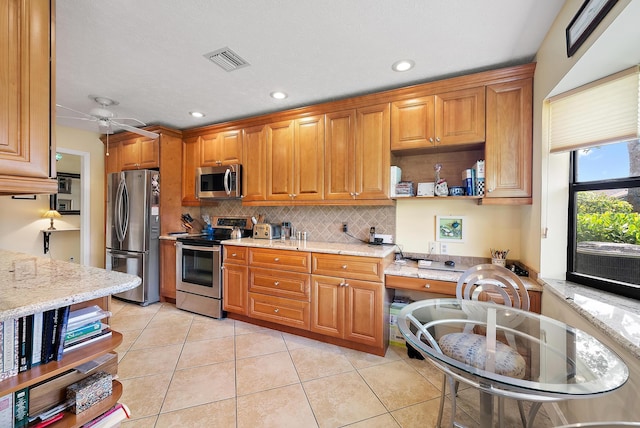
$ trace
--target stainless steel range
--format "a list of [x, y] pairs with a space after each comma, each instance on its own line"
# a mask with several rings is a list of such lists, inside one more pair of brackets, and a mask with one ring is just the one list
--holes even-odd
[[177, 238], [176, 249], [176, 307], [185, 310], [216, 318], [225, 317], [222, 308], [222, 276], [221, 272], [222, 258], [222, 246], [220, 242], [231, 238], [234, 229], [239, 230], [242, 237], [249, 237], [252, 233], [252, 223], [250, 217], [213, 217], [212, 222], [213, 230], [211, 234], [193, 235]]

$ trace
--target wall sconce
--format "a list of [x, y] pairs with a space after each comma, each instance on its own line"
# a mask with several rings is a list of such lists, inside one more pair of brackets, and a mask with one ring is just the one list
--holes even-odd
[[42, 216], [44, 218], [49, 218], [50, 220], [50, 227], [46, 230], [56, 230], [54, 226], [54, 218], [61, 218], [61, 214], [57, 211], [54, 208], [53, 210], [49, 210], [45, 212]]

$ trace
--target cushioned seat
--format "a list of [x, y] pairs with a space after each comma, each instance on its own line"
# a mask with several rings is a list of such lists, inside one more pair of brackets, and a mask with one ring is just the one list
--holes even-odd
[[[444, 354], [456, 360], [477, 368], [484, 370], [487, 358], [486, 347], [486, 337], [471, 333], [451, 333], [443, 336], [438, 340], [438, 344]], [[524, 378], [526, 367], [525, 361], [523, 357], [510, 347], [500, 342], [496, 342], [495, 365], [495, 373], [502, 375], [520, 379]]]

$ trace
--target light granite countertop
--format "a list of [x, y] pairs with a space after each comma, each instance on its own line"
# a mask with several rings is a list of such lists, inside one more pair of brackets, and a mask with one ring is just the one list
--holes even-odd
[[0, 250], [0, 320], [13, 319], [39, 312], [117, 293], [137, 287], [141, 283], [141, 279], [137, 276], [52, 259], [48, 257], [38, 257], [26, 254], [4, 250]]
[[386, 257], [394, 252], [395, 245], [370, 245], [363, 243], [356, 243], [352, 244], [348, 243], [322, 242], [316, 241], [282, 240], [276, 239], [272, 240], [248, 238], [241, 238], [222, 241], [222, 245], [229, 245], [286, 250], [313, 252], [331, 254], [335, 254], [359, 256], [382, 258]]
[[600, 330], [619, 344], [640, 360], [640, 302], [635, 300], [564, 280], [542, 279], [541, 281], [544, 285], [545, 292], [552, 292], [564, 300], [567, 304]]
[[[385, 275], [390, 275], [424, 279], [436, 280], [452, 282], [457, 282], [461, 275], [469, 266], [458, 264], [453, 268], [445, 267], [442, 262], [433, 262], [431, 268], [418, 268], [417, 261], [407, 260], [403, 264], [391, 263], [385, 270]], [[542, 291], [544, 287], [527, 277], [519, 277], [524, 284], [527, 290], [538, 291]]]

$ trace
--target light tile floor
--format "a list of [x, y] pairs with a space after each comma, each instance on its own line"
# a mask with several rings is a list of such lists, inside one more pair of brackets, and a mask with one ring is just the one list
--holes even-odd
[[[119, 357], [118, 377], [125, 389], [120, 401], [128, 405], [133, 417], [121, 425], [125, 428], [204, 427], [257, 428], [262, 427], [352, 427], [357, 428], [432, 427], [436, 424], [442, 374], [427, 361], [409, 359], [404, 348], [390, 346], [384, 358], [229, 319], [216, 320], [176, 309], [173, 304], [159, 303], [143, 307], [113, 299], [111, 327], [124, 335], [123, 343], [117, 350]], [[459, 391], [457, 421], [471, 427], [477, 427], [478, 393], [468, 387]], [[516, 403], [507, 399], [507, 427], [520, 426]], [[535, 427], [547, 427], [551, 425], [542, 408], [536, 419]], [[445, 406], [445, 422], [450, 416], [450, 409]]]

